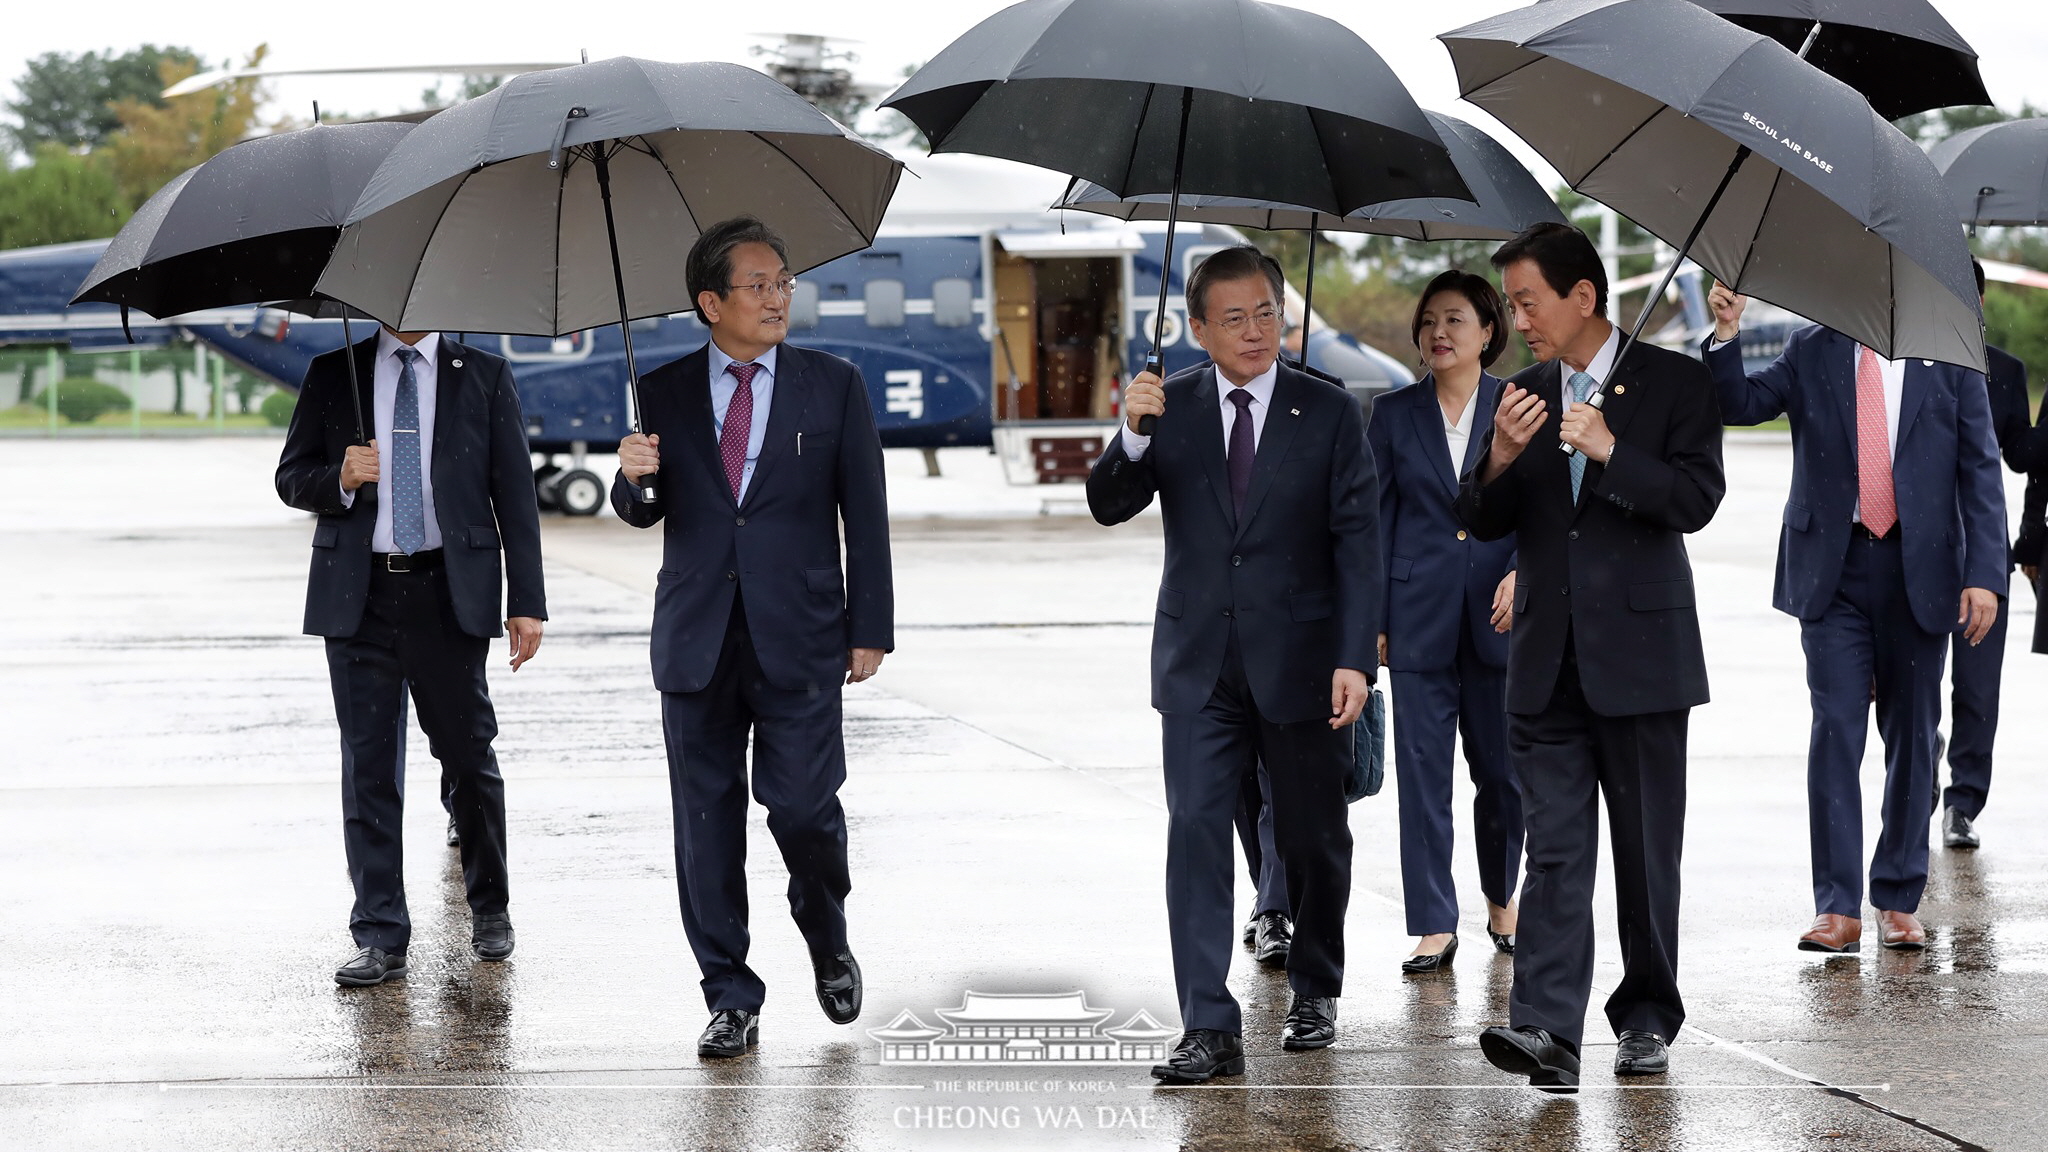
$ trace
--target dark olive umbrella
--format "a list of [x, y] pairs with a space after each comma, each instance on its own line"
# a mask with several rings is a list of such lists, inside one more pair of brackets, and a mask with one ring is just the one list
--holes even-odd
[[2036, 226], [2048, 224], [2048, 119], [2032, 118], [1997, 123], [1969, 130], [1936, 144], [1929, 151], [1930, 158], [1943, 175], [1960, 218], [1973, 229], [1979, 226]]
[[1363, 39], [1329, 18], [1256, 0], [1024, 0], [984, 20], [951, 43], [881, 104], [909, 116], [938, 152], [972, 152], [1045, 167], [1101, 185], [1119, 197], [1166, 194], [1168, 233], [1149, 367], [1156, 371], [1179, 198], [1188, 193], [1269, 200], [1336, 216], [1391, 199], [1469, 195], [1444, 146], [1398, 78]]
[[[1295, 205], [1231, 197], [1182, 195], [1179, 216], [1194, 222], [1264, 230], [1308, 230], [1310, 240], [1303, 309], [1303, 360], [1306, 356], [1306, 330], [1312, 309], [1317, 235], [1322, 231], [1385, 235], [1424, 241], [1460, 239], [1508, 239], [1534, 223], [1566, 220], [1562, 212], [1526, 168], [1492, 137], [1462, 120], [1425, 109], [1425, 116], [1446, 146], [1472, 198], [1424, 197], [1369, 205], [1340, 217]], [[1154, 194], [1120, 197], [1097, 184], [1076, 178], [1055, 208], [1080, 210], [1124, 220], [1164, 220], [1171, 209], [1170, 197]]]
[[[157, 317], [310, 295], [334, 248], [345, 218], [379, 164], [414, 127], [409, 123], [370, 122], [324, 125], [246, 140], [181, 174], [156, 193], [114, 237], [72, 301], [120, 304], [124, 315], [129, 308]], [[357, 440], [368, 439], [357, 396]]]
[[1735, 26], [1684, 0], [1548, 0], [1443, 35], [1465, 98], [1488, 110], [1548, 159], [1575, 189], [1606, 204], [1699, 262], [1725, 284], [1830, 326], [1889, 358], [1922, 357], [1983, 369], [1984, 359], [1980, 312], [1966, 246], [1936, 169], [1926, 155], [1846, 84], [1817, 70], [1774, 41]]
[[1694, 0], [1698, 5], [1752, 31], [1768, 36], [1864, 95], [1880, 116], [1892, 120], [1942, 107], [1992, 103], [1980, 76], [1977, 53], [1927, 0]]

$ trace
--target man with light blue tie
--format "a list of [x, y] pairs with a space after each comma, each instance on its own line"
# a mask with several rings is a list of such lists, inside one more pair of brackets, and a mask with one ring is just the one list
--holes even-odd
[[697, 1041], [701, 1058], [736, 1058], [757, 1042], [767, 985], [746, 961], [751, 943], [745, 862], [749, 784], [787, 865], [790, 910], [809, 950], [820, 1009], [834, 1023], [850, 1023], [861, 1012], [862, 976], [849, 944], [845, 903], [850, 890], [846, 820], [837, 793], [846, 776], [840, 687], [872, 677], [893, 645], [893, 594], [882, 452], [868, 390], [858, 368], [837, 356], [784, 344], [793, 284], [781, 239], [758, 220], [743, 216], [707, 227], [688, 256], [684, 278], [712, 335], [705, 347], [648, 373], [640, 383], [642, 430], [622, 440], [611, 502], [622, 520], [638, 528], [664, 524], [664, 562], [656, 582], [650, 651], [669, 759], [681, 917], [712, 1017]]
[[[484, 669], [492, 638], [508, 632], [514, 671], [537, 651], [546, 615], [536, 501], [517, 389], [505, 360], [429, 333], [398, 333], [385, 328], [374, 338], [320, 357], [308, 368], [276, 475], [277, 490], [286, 504], [317, 514], [304, 631], [324, 637], [342, 744], [344, 839], [355, 902], [350, 927], [358, 952], [334, 974], [343, 986], [368, 986], [406, 975], [411, 926], [402, 883], [403, 782], [408, 695], [444, 775], [443, 793], [459, 840], [476, 957], [497, 962], [512, 955], [503, 784], [492, 745], [497, 728]], [[361, 409], [374, 412], [374, 437], [368, 446], [354, 444], [357, 405], [345, 356], [355, 356]]]

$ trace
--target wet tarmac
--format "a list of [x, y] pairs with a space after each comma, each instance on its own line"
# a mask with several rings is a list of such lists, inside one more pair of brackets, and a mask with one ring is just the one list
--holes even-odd
[[[1998, 771], [1978, 853], [1935, 852], [1926, 952], [1826, 959], [1792, 947], [1810, 917], [1803, 762], [1807, 714], [1796, 624], [1768, 609], [1773, 551], [1790, 457], [1781, 439], [1731, 439], [1729, 501], [1693, 547], [1716, 700], [1694, 714], [1681, 975], [1690, 1015], [1667, 1078], [1619, 1084], [1596, 994], [1582, 1095], [1543, 1097], [1499, 1074], [1478, 1054], [1476, 1031], [1504, 1018], [1509, 964], [1487, 950], [1475, 876], [1460, 848], [1464, 949], [1450, 974], [1405, 979], [1393, 790], [1352, 807], [1356, 860], [1339, 1042], [1321, 1053], [1280, 1051], [1285, 980], [1241, 958], [1232, 982], [1246, 1006], [1247, 1076], [1186, 1091], [1153, 1088], [1142, 1064], [950, 1066], [886, 1063], [872, 1030], [909, 1011], [928, 1024], [975, 993], [1085, 993], [1090, 1006], [1176, 1024], [1161, 893], [1164, 818], [1155, 717], [1146, 706], [1145, 663], [1160, 544], [1156, 519], [1109, 531], [1000, 486], [988, 456], [949, 451], [944, 480], [925, 480], [916, 454], [891, 455], [901, 622], [897, 650], [874, 681], [847, 693], [853, 944], [867, 975], [866, 1011], [855, 1026], [832, 1026], [814, 1006], [802, 944], [782, 909], [784, 876], [757, 813], [751, 874], [757, 966], [771, 986], [757, 1054], [715, 1065], [693, 1055], [705, 1012], [677, 915], [665, 773], [644, 645], [659, 542], [607, 518], [546, 523], [551, 621], [542, 653], [518, 675], [496, 673], [519, 952], [501, 966], [472, 961], [459, 877], [430, 799], [409, 812], [407, 878], [416, 925], [409, 980], [371, 989], [338, 990], [329, 973], [349, 952], [333, 722], [319, 642], [297, 635], [309, 523], [270, 497], [271, 442], [8, 443], [0, 470], [0, 1147], [35, 1149], [1081, 1149], [1855, 1149], [2048, 1148], [2048, 709], [2048, 660], [2010, 646]], [[1603, 891], [1599, 986], [1619, 977]], [[1864, 778], [1871, 834], [1880, 768], [1874, 739]], [[2015, 636], [2031, 634], [2033, 595], [2013, 600]], [[80, 465], [96, 453], [118, 462], [87, 482]]]

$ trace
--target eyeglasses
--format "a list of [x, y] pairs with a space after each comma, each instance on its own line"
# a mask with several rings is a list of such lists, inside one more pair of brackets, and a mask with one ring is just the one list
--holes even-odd
[[792, 297], [798, 281], [792, 276], [785, 276], [777, 280], [728, 285], [728, 291], [750, 291], [759, 299], [766, 299], [772, 296], [780, 296], [785, 298]]
[[1260, 332], [1269, 332], [1275, 330], [1279, 324], [1280, 314], [1276, 308], [1266, 307], [1252, 313], [1234, 312], [1219, 320], [1203, 322], [1213, 323], [1229, 335], [1236, 336], [1245, 332], [1247, 324], [1255, 325]]

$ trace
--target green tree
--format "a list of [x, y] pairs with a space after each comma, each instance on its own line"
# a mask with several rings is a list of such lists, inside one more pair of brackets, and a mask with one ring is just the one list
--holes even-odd
[[101, 238], [113, 235], [133, 212], [105, 166], [52, 143], [39, 147], [33, 164], [10, 171], [0, 169], [0, 249], [32, 246]]
[[[243, 78], [161, 102], [129, 97], [113, 105], [121, 127], [95, 155], [104, 157], [124, 197], [134, 209], [181, 172], [258, 131], [258, 113], [267, 96], [257, 79]], [[198, 66], [187, 61], [165, 60], [159, 78], [159, 87], [167, 87], [195, 73]], [[247, 58], [245, 67], [256, 68], [267, 55], [267, 46], [259, 45]]]
[[1908, 137], [1925, 147], [1974, 128], [2018, 118], [2033, 118], [2042, 115], [2042, 111], [2024, 101], [2018, 112], [2008, 112], [1995, 106], [1984, 105], [1943, 108], [1902, 118], [1894, 122]]
[[124, 52], [46, 53], [29, 61], [25, 72], [16, 82], [17, 98], [5, 106], [17, 122], [4, 129], [13, 146], [24, 154], [35, 154], [42, 146], [52, 144], [67, 148], [96, 147], [122, 126], [111, 105], [123, 100], [141, 100], [162, 107], [160, 74], [165, 63], [177, 64], [188, 75], [199, 70], [199, 58], [187, 48], [146, 45]]

